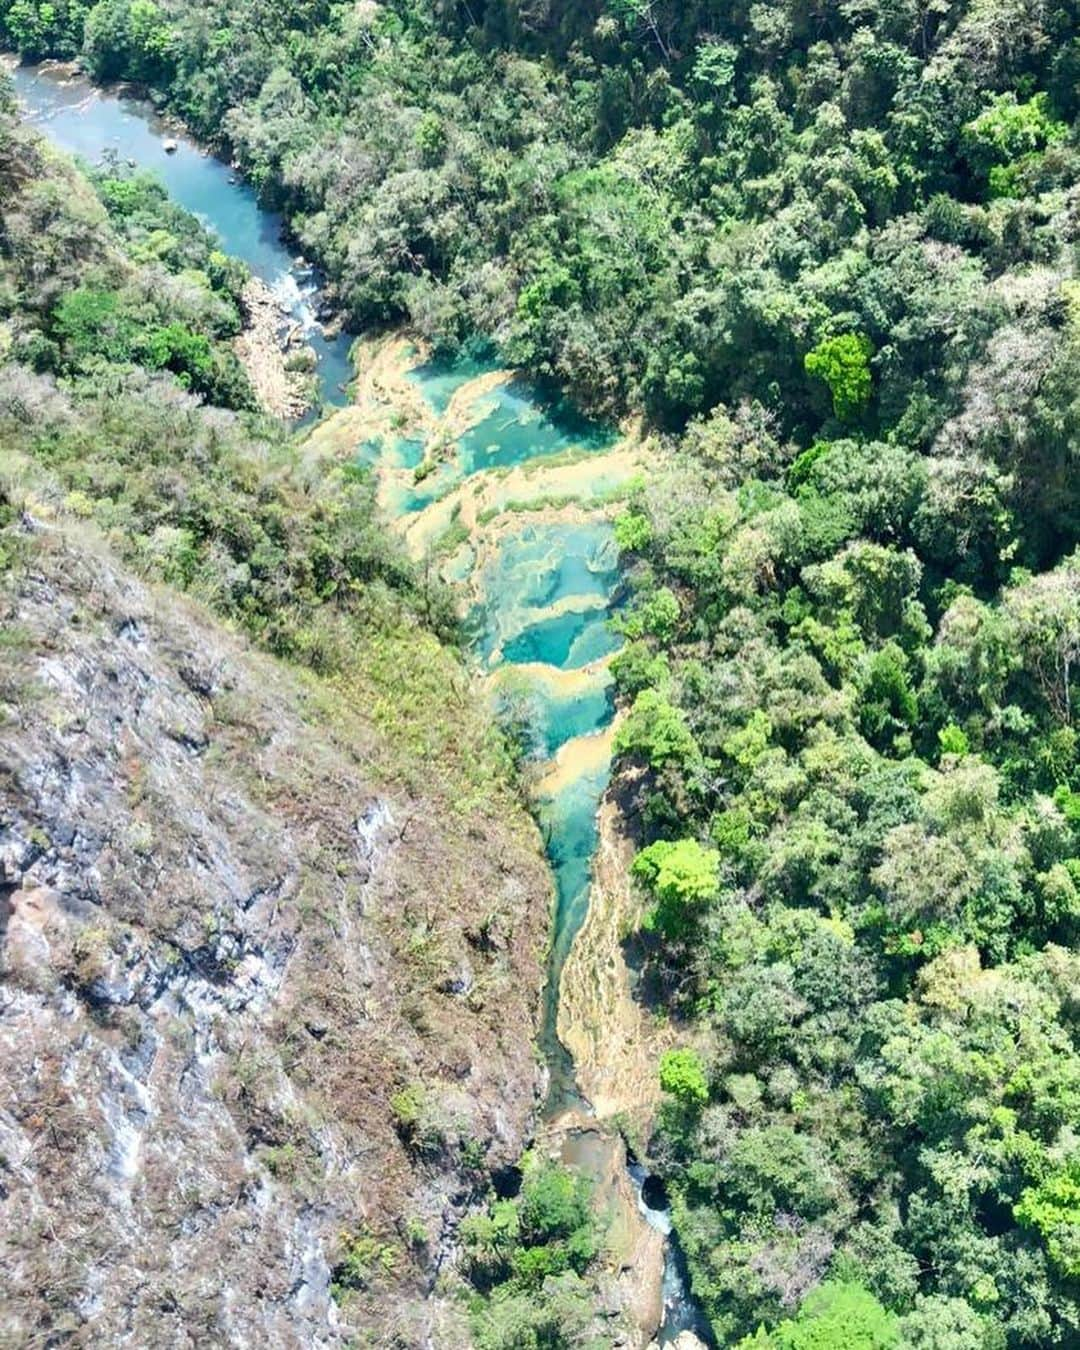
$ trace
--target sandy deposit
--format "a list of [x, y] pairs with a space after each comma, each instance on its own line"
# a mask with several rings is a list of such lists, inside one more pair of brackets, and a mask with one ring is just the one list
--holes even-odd
[[260, 279], [251, 277], [243, 290], [242, 301], [246, 322], [244, 330], [234, 341], [234, 349], [248, 376], [261, 407], [274, 416], [287, 420], [299, 418], [312, 406], [313, 382], [309, 371], [288, 369], [289, 358], [307, 350], [295, 324], [287, 327], [281, 308], [269, 287]]

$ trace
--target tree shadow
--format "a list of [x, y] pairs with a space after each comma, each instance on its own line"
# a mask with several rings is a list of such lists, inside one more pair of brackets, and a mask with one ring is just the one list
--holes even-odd
[[[631, 996], [646, 1012], [680, 1023], [687, 1022], [690, 1011], [688, 991], [689, 978], [685, 971], [685, 961], [671, 959], [671, 949], [658, 936], [639, 926], [621, 938], [620, 947], [628, 972]], [[623, 775], [613, 779], [608, 795], [619, 811], [624, 832], [637, 849], [644, 846], [648, 838], [643, 811], [643, 803], [648, 786], [647, 777]]]

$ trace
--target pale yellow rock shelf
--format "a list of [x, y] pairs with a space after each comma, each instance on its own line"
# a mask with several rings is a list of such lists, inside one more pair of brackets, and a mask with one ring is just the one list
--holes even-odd
[[[503, 370], [487, 372], [461, 386], [452, 397], [445, 413], [441, 417], [425, 398], [419, 385], [409, 378], [409, 372], [429, 358], [423, 346], [399, 335], [386, 338], [362, 340], [356, 346], [355, 361], [357, 373], [352, 403], [331, 413], [312, 430], [305, 443], [309, 454], [317, 458], [325, 456], [339, 461], [353, 458], [362, 442], [382, 436], [402, 436], [430, 441], [441, 437], [451, 442], [484, 417], [490, 406], [482, 402], [491, 392], [514, 377], [512, 372]], [[402, 471], [406, 481], [412, 483], [412, 471]]]
[[403, 337], [358, 342], [355, 362], [357, 373], [353, 403], [336, 410], [317, 425], [306, 439], [305, 448], [313, 458], [326, 457], [341, 461], [353, 458], [361, 442], [386, 434], [411, 434], [404, 428], [425, 427], [435, 418], [419, 388], [407, 378], [408, 372], [422, 357], [413, 344]]
[[534, 784], [534, 793], [540, 799], [554, 799], [581, 778], [601, 773], [611, 761], [614, 732], [614, 724], [600, 730], [568, 741], [561, 747]]
[[629, 870], [634, 848], [624, 831], [616, 803], [605, 797], [599, 812], [599, 842], [593, 865], [593, 877], [588, 912], [563, 969], [560, 988], [558, 1035], [573, 1057], [578, 1085], [600, 1122], [618, 1118], [628, 1123], [635, 1135], [646, 1138], [660, 1099], [657, 1065], [661, 1054], [673, 1040], [634, 998], [629, 971], [621, 946], [625, 935], [641, 918], [632, 893]]
[[534, 688], [540, 687], [542, 691], [561, 700], [568, 700], [591, 692], [607, 683], [610, 678], [608, 671], [611, 659], [610, 654], [584, 667], [568, 670], [540, 663], [527, 663], [499, 666], [487, 678], [487, 688], [494, 690], [519, 684]]
[[[401, 506], [415, 483], [413, 470], [383, 467], [378, 471], [380, 504], [403, 532], [411, 555], [419, 560], [433, 547], [457, 518], [477, 549], [479, 562], [496, 547], [500, 533], [520, 527], [521, 518], [547, 523], [578, 520], [595, 515], [606, 499], [625, 491], [644, 471], [645, 457], [636, 426], [628, 428], [624, 437], [607, 451], [581, 451], [501, 469], [483, 470], [453, 485], [447, 494], [420, 512], [404, 514]], [[362, 343], [358, 348], [355, 402], [326, 417], [310, 434], [305, 445], [313, 459], [328, 458], [340, 462], [352, 459], [366, 440], [400, 437], [423, 440], [429, 448], [429, 461], [451, 453], [451, 444], [491, 410], [490, 394], [514, 376], [505, 370], [484, 373], [458, 388], [440, 417], [408, 373], [428, 357], [424, 350], [401, 336]]]
[[593, 594], [569, 594], [548, 605], [540, 607], [520, 606], [501, 615], [498, 626], [499, 639], [489, 659], [489, 666], [501, 661], [503, 646], [532, 627], [568, 614], [601, 613], [607, 609], [608, 601], [606, 597]]
[[[668, 1038], [634, 999], [622, 948], [623, 936], [639, 920], [628, 874], [633, 848], [622, 832], [617, 807], [606, 798], [599, 813], [600, 841], [593, 867], [593, 889], [587, 916], [562, 973], [558, 1032], [573, 1056], [580, 1086], [600, 1122], [620, 1116], [645, 1130], [659, 1102], [656, 1062]], [[653, 450], [643, 444], [637, 428], [626, 428], [626, 435], [610, 449], [480, 472], [454, 485], [445, 497], [417, 513], [401, 514], [400, 503], [415, 481], [411, 470], [380, 470], [380, 500], [403, 534], [411, 555], [422, 559], [455, 523], [463, 527], [468, 539], [443, 564], [460, 586], [466, 606], [482, 600], [483, 576], [504, 540], [528, 524], [582, 522], [620, 509], [610, 501], [644, 473]], [[353, 457], [362, 441], [378, 436], [407, 436], [445, 445], [477, 423], [491, 407], [487, 397], [511, 376], [505, 371], [491, 372], [461, 386], [440, 418], [407, 375], [426, 355], [402, 337], [367, 344], [360, 350], [356, 403], [331, 415], [313, 433], [308, 443], [313, 454], [341, 460]], [[602, 772], [611, 758], [614, 726], [567, 742], [539, 772], [531, 788], [538, 799], [553, 799], [583, 776]], [[573, 698], [608, 680], [608, 657], [580, 670], [565, 671], [539, 664], [499, 667], [486, 677], [485, 686], [493, 690], [522, 681], [560, 698]], [[596, 597], [578, 597], [578, 603], [596, 605]], [[528, 623], [551, 615], [531, 611]]]
[[[413, 559], [420, 559], [434, 546], [456, 519], [465, 527], [480, 552], [489, 554], [496, 548], [500, 534], [520, 529], [523, 523], [568, 523], [616, 513], [619, 502], [610, 500], [625, 492], [644, 472], [641, 446], [623, 441], [604, 452], [592, 451], [571, 462], [541, 460], [507, 470], [484, 470], [456, 485], [446, 496], [404, 521], [406, 543]], [[411, 484], [411, 474], [399, 471], [385, 479], [379, 498], [390, 516], [396, 515], [402, 494]]]

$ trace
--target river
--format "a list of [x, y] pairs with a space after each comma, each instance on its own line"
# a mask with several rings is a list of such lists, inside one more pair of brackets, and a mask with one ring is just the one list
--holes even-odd
[[[96, 166], [111, 152], [120, 159], [154, 171], [161, 178], [173, 199], [218, 234], [223, 251], [243, 260], [257, 277], [267, 284], [316, 355], [319, 402], [328, 405], [342, 404], [353, 372], [349, 357], [352, 338], [347, 334], [326, 338], [317, 319], [318, 278], [313, 268], [298, 264], [283, 239], [281, 217], [260, 207], [254, 190], [236, 177], [226, 164], [203, 151], [192, 139], [162, 122], [148, 103], [97, 89], [62, 66], [18, 66], [10, 71], [27, 119], [40, 127], [56, 145]], [[162, 143], [166, 137], [176, 140], [176, 153], [166, 155]]]
[[[381, 500], [418, 555], [442, 548], [442, 570], [469, 596], [471, 646], [497, 704], [521, 726], [533, 764], [534, 800], [555, 879], [557, 899], [539, 1044], [550, 1072], [546, 1118], [590, 1110], [577, 1089], [572, 1059], [558, 1039], [557, 1024], [561, 972], [588, 908], [591, 865], [597, 842], [597, 809], [610, 777], [614, 707], [608, 661], [620, 644], [609, 624], [620, 586], [610, 507], [642, 467], [609, 430], [547, 406], [526, 382], [479, 364], [427, 364], [416, 354], [400, 362], [400, 395], [413, 411], [388, 408], [384, 425], [366, 423], [353, 442], [356, 458], [379, 474]], [[217, 234], [225, 251], [243, 260], [274, 292], [315, 350], [321, 404], [343, 406], [353, 376], [348, 335], [326, 338], [318, 322], [318, 277], [295, 258], [282, 237], [282, 219], [259, 206], [254, 191], [221, 162], [158, 118], [150, 105], [73, 79], [68, 69], [18, 67], [12, 75], [27, 118], [63, 149], [96, 164], [109, 154], [159, 175], [174, 198]], [[696, 1322], [672, 1242], [668, 1241], [662, 1345]], [[671, 1231], [666, 1215], [641, 1203], [642, 1215], [667, 1235]], [[454, 450], [435, 462], [428, 447], [447, 444]], [[172, 155], [162, 148], [166, 135], [178, 143]]]

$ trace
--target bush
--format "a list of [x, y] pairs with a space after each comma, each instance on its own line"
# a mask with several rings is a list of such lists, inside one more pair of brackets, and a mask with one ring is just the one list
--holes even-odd
[[709, 1094], [708, 1083], [703, 1064], [695, 1051], [691, 1049], [680, 1049], [666, 1052], [661, 1059], [659, 1072], [661, 1088], [685, 1107], [698, 1107], [708, 1101]]
[[578, 1278], [588, 1270], [598, 1252], [597, 1224], [592, 1212], [592, 1186], [584, 1177], [558, 1165], [526, 1157], [524, 1161], [525, 1179], [518, 1198], [494, 1202], [485, 1214], [472, 1215], [461, 1226], [470, 1279], [485, 1298], [475, 1312], [473, 1322], [478, 1344], [495, 1346], [561, 1346], [575, 1343], [565, 1338], [590, 1320], [589, 1306]]

